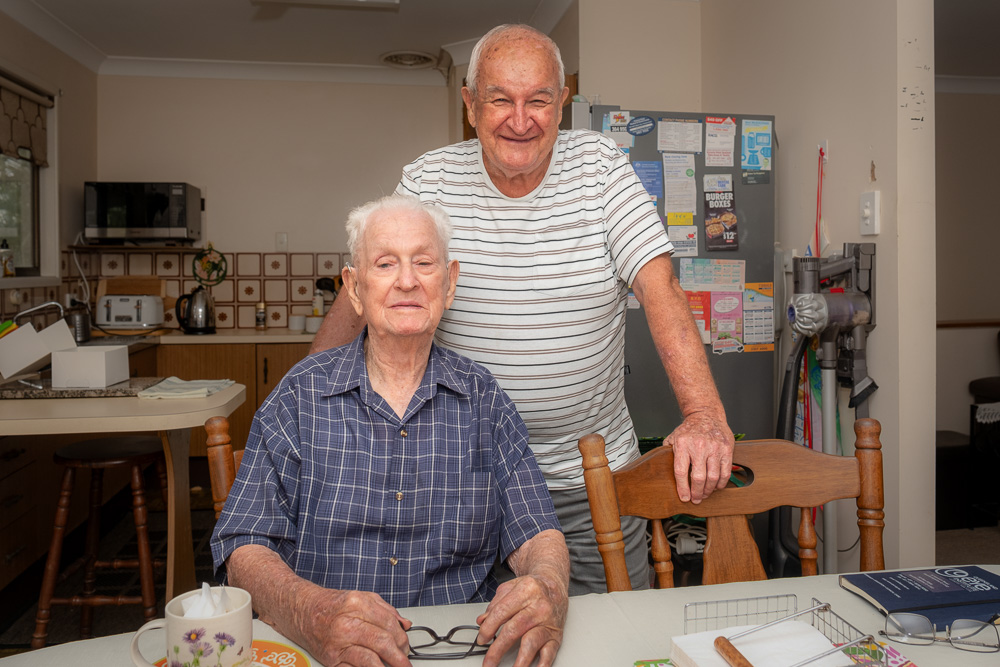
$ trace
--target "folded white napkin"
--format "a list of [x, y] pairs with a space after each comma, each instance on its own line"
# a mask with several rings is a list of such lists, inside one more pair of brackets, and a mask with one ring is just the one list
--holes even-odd
[[204, 581], [200, 595], [193, 595], [180, 601], [186, 618], [205, 618], [219, 616], [234, 609], [224, 586], [219, 593], [213, 593], [208, 583]]
[[[753, 665], [766, 665], [770, 667], [787, 667], [831, 649], [833, 645], [823, 633], [807, 623], [796, 620], [789, 620], [732, 641], [734, 645]], [[714, 639], [719, 636], [732, 636], [756, 626], [738, 626], [728, 628], [672, 637], [670, 660], [679, 667], [727, 667], [728, 663], [718, 653], [714, 646]], [[819, 667], [834, 667], [849, 666], [855, 664], [846, 656], [840, 652], [813, 663]]]
[[201, 380], [185, 381], [175, 377], [169, 377], [159, 383], [137, 393], [138, 398], [203, 398], [222, 390], [234, 384], [234, 381], [226, 379], [220, 380]]

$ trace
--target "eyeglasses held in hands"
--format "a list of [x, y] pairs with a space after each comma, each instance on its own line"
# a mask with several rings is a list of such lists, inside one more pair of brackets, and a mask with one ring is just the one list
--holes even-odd
[[485, 655], [491, 642], [484, 645], [476, 642], [480, 628], [473, 625], [461, 625], [451, 629], [445, 636], [440, 636], [431, 628], [420, 626], [412, 626], [407, 632], [410, 646], [408, 656], [411, 660], [456, 660], [471, 656]]
[[928, 645], [938, 642], [948, 642], [957, 649], [976, 652], [1000, 652], [1000, 635], [996, 625], [972, 619], [956, 619], [947, 630], [947, 637], [939, 637], [928, 617], [911, 613], [895, 613], [887, 615], [885, 629], [880, 634], [895, 642], [917, 645]]

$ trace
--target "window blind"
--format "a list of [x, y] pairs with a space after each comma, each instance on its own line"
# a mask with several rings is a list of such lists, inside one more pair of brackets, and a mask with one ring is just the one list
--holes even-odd
[[27, 159], [39, 167], [47, 167], [47, 138], [45, 109], [54, 107], [53, 97], [32, 90], [24, 85], [0, 73], [0, 153], [13, 158]]

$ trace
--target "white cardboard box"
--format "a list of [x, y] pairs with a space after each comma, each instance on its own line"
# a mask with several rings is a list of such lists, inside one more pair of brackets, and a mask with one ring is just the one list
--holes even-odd
[[103, 388], [129, 379], [128, 347], [123, 345], [106, 346], [100, 345], [57, 351], [52, 354], [52, 388]]
[[53, 352], [66, 349], [76, 349], [76, 343], [65, 320], [61, 319], [40, 332], [36, 331], [30, 322], [0, 339], [0, 373], [6, 380], [18, 375], [32, 372], [48, 364]]

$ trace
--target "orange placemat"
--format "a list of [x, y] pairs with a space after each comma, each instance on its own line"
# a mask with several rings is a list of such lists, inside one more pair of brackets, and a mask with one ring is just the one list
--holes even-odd
[[[284, 667], [311, 667], [312, 663], [301, 651], [290, 646], [273, 641], [263, 640], [254, 640], [252, 644], [252, 657], [254, 665], [265, 667], [279, 666]], [[167, 658], [165, 657], [154, 663], [155, 667], [167, 667]]]

